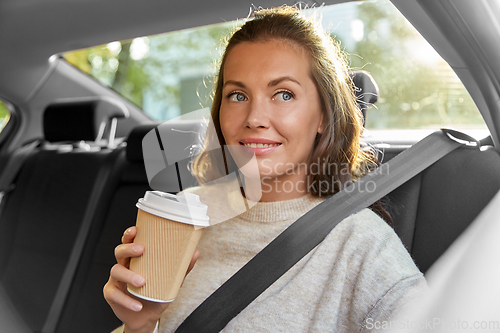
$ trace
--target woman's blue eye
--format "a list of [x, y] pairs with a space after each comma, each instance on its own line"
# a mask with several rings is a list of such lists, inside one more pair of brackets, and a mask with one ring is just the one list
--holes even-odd
[[229, 95], [230, 100], [234, 102], [241, 102], [246, 100], [246, 96], [240, 93], [233, 93]]
[[278, 93], [275, 96], [276, 99], [283, 101], [290, 101], [294, 96], [291, 92], [283, 91]]

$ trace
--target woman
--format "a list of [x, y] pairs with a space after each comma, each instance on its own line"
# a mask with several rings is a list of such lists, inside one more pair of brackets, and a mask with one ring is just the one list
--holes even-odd
[[[192, 270], [187, 276], [176, 300], [168, 305], [151, 303], [131, 298], [125, 291], [125, 284], [144, 285], [144, 279], [127, 269], [130, 257], [141, 256], [143, 249], [142, 245], [132, 243], [136, 232], [135, 228], [128, 229], [115, 253], [118, 260], [104, 289], [105, 296], [117, 315], [125, 323], [125, 332], [152, 332], [159, 319], [159, 332], [172, 332], [208, 296], [294, 221], [321, 202], [326, 196], [336, 193], [347, 183], [363, 175], [370, 165], [370, 156], [360, 150], [361, 121], [346, 66], [337, 47], [323, 31], [293, 8], [283, 7], [258, 12], [231, 37], [222, 60], [217, 80], [212, 108], [213, 121], [221, 145], [241, 146], [254, 152], [259, 167], [262, 195], [259, 203], [239, 216], [206, 229], [191, 263]], [[370, 209], [365, 209], [341, 222], [322, 243], [300, 261], [227, 325], [224, 332], [242, 331], [249, 332], [274, 331], [298, 332], [309, 331], [364, 331], [386, 320], [425, 290], [425, 281], [399, 239], [389, 225]], [[196, 160], [193, 169], [202, 183], [225, 176], [225, 168], [206, 150]], [[192, 190], [210, 202], [209, 186]], [[377, 206], [376, 211], [390, 222], [384, 210]]]

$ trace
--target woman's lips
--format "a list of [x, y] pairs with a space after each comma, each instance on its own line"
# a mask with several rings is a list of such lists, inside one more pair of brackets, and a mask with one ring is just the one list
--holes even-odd
[[270, 140], [258, 140], [261, 142], [250, 142], [252, 141], [240, 142], [242, 146], [243, 151], [244, 151], [249, 154], [255, 154], [255, 156], [260, 156], [268, 154], [272, 152], [276, 149], [281, 145], [281, 143], [269, 141]]

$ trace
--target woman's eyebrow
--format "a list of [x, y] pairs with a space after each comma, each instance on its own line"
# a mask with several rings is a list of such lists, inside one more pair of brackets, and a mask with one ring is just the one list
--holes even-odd
[[245, 85], [241, 82], [240, 81], [228, 80], [229, 81], [224, 82], [223, 87], [224, 87], [229, 84], [230, 84], [243, 88], [245, 88]]
[[295, 79], [289, 76], [284, 76], [279, 78], [278, 78], [271, 81], [268, 84], [269, 87], [275, 86], [281, 82], [284, 81], [291, 81], [296, 83], [299, 85], [301, 84]]
[[[292, 77], [288, 76], [282, 76], [284, 77], [280, 77], [269, 82], [268, 85], [270, 87], [275, 86], [284, 81], [290, 81], [294, 82], [299, 85], [301, 84], [298, 81]], [[242, 83], [243, 82], [233, 80], [229, 80], [225, 82], [224, 81], [223, 87], [230, 84], [233, 85], [243, 88], [247, 87]]]

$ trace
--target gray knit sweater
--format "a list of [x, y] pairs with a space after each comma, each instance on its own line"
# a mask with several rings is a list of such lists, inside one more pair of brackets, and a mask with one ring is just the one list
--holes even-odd
[[[419, 297], [427, 288], [424, 279], [394, 231], [371, 210], [365, 209], [341, 222], [322, 243], [299, 262], [227, 325], [223, 332], [364, 332], [390, 317], [409, 302]], [[225, 222], [206, 228], [199, 244], [200, 256], [194, 268], [187, 277], [176, 299], [161, 316], [159, 328], [160, 333], [173, 332], [198, 305], [293, 222], [323, 200], [308, 194], [300, 198], [278, 202], [259, 202], [250, 210]], [[218, 209], [212, 205], [212, 213]]]

